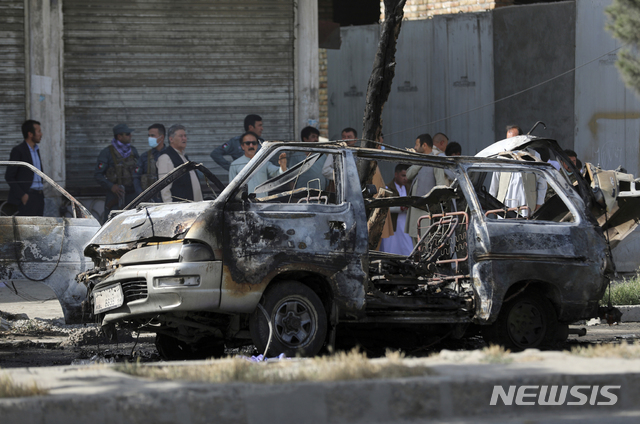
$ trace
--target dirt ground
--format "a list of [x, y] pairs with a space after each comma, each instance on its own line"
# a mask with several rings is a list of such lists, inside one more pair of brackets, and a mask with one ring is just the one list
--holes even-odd
[[[9, 287], [0, 287], [0, 315], [2, 319], [0, 326], [0, 368], [35, 367], [92, 363], [134, 361], [152, 362], [161, 360], [154, 345], [155, 335], [147, 333], [138, 335], [119, 331], [117, 343], [110, 342], [102, 336], [96, 324], [65, 325], [60, 306], [50, 290], [37, 282], [20, 287], [18, 295]], [[640, 339], [640, 323], [623, 323], [615, 326], [601, 325], [574, 325], [574, 329], [587, 328], [587, 335], [581, 337], [572, 334], [561, 349], [570, 349], [577, 346], [606, 343], [631, 343]], [[412, 352], [407, 352], [408, 356], [425, 356], [442, 349], [457, 350], [467, 350], [480, 349], [487, 346], [480, 336], [457, 340], [446, 339], [432, 346]], [[257, 353], [248, 348], [243, 354]], [[238, 351], [227, 351], [226, 354], [234, 354]]]

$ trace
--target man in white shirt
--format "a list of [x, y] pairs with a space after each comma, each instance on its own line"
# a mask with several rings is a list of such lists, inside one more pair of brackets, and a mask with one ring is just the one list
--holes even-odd
[[[514, 208], [526, 206], [531, 212], [531, 214], [541, 207], [544, 202], [547, 189], [547, 183], [544, 178], [530, 172], [493, 172], [489, 193], [509, 208]], [[540, 159], [539, 153], [531, 150], [527, 149], [524, 151], [518, 151], [510, 153], [508, 157], [516, 158], [524, 156], [529, 156], [531, 161], [533, 156]], [[530, 216], [529, 211], [524, 210], [519, 213], [524, 216]]]
[[[231, 182], [238, 174], [249, 162], [255, 155], [258, 149], [258, 137], [255, 133], [247, 132], [240, 137], [240, 146], [244, 152], [244, 156], [239, 157], [232, 162], [229, 169], [229, 181]], [[287, 170], [287, 166], [286, 153], [281, 153], [279, 157], [279, 167], [268, 161], [263, 162], [262, 166], [248, 179], [248, 193], [255, 193], [255, 188], [269, 179], [274, 177], [282, 173]]]
[[[172, 170], [189, 160], [185, 153], [187, 142], [186, 130], [184, 126], [180, 125], [173, 125], [168, 129], [169, 146], [157, 161], [158, 177], [162, 178]], [[191, 201], [202, 201], [203, 197], [199, 181], [195, 172], [193, 169], [160, 191], [163, 203], [178, 202], [186, 200]]]
[[[402, 207], [399, 206], [390, 208], [392, 223], [394, 228], [394, 234], [387, 238], [383, 238], [381, 244], [381, 251], [408, 256], [413, 251], [413, 242], [409, 234], [404, 232], [407, 216], [408, 207]], [[406, 174], [409, 166], [400, 164], [395, 167], [394, 179], [387, 184], [387, 188], [396, 196], [401, 197], [407, 196], [407, 190], [406, 186], [408, 182]]]
[[[410, 196], [414, 196], [421, 197], [429, 193], [437, 184], [433, 166], [428, 166], [414, 165], [408, 168], [406, 175], [407, 179], [411, 182], [409, 193]], [[410, 207], [408, 211], [407, 218], [404, 231], [412, 237], [416, 242], [418, 237], [418, 218], [429, 213], [417, 208]], [[418, 136], [415, 142], [414, 151], [420, 153], [428, 155], [433, 155], [433, 141], [430, 135], [425, 133]]]
[[449, 142], [448, 138], [445, 134], [441, 133], [436, 133], [433, 137], [433, 154], [437, 156], [446, 156], [445, 154], [446, 148]]

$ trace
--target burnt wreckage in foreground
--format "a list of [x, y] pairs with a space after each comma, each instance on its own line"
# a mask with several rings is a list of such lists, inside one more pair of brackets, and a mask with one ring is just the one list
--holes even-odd
[[[225, 189], [206, 168], [189, 162], [153, 185], [122, 212], [115, 213], [87, 245], [84, 253], [93, 259], [95, 268], [77, 276], [88, 287], [88, 302], [96, 320], [109, 332], [114, 325], [156, 333], [158, 350], [167, 359], [208, 357], [222, 354], [224, 348], [252, 344], [269, 355], [316, 355], [323, 347], [358, 343], [409, 348], [423, 346], [433, 335], [461, 337], [471, 329], [480, 329], [487, 340], [515, 349], [551, 346], [567, 337], [569, 322], [596, 316], [613, 267], [603, 230], [616, 231], [596, 222], [606, 203], [595, 197], [589, 181], [581, 179], [575, 187], [567, 176], [546, 163], [472, 157], [435, 157], [410, 152], [353, 148], [334, 143], [265, 143], [256, 156]], [[448, 186], [437, 186], [425, 197], [388, 197], [389, 192], [361, 186], [355, 160], [401, 163], [442, 168], [450, 178]], [[380, 223], [391, 206], [411, 206], [425, 211], [420, 220], [420, 241], [409, 257], [369, 250], [378, 244]], [[513, 173], [545, 182], [550, 190], [547, 201], [536, 211], [507, 207], [487, 192], [492, 173]], [[190, 169], [198, 169], [222, 191], [213, 200], [196, 203], [152, 204], [143, 201]], [[299, 164], [250, 190], [248, 181], [282, 153], [304, 158]], [[334, 160], [334, 183], [325, 188], [316, 171], [329, 156]], [[552, 152], [552, 158], [562, 154], [554, 141], [529, 137], [516, 147], [525, 148], [531, 141]], [[620, 226], [634, 220], [617, 213]], [[635, 191], [635, 180], [626, 176]]]

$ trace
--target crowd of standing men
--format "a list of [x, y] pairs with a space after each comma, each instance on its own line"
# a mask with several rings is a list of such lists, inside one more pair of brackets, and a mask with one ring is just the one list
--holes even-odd
[[[94, 178], [106, 193], [104, 210], [102, 220], [106, 220], [112, 210], [120, 209], [129, 203], [157, 180], [189, 160], [185, 152], [187, 144], [186, 128], [181, 125], [172, 125], [167, 131], [161, 123], [154, 123], [148, 127], [148, 150], [141, 154], [131, 143], [134, 130], [123, 122], [113, 127], [113, 136], [109, 145], [100, 152], [95, 165]], [[244, 120], [244, 133], [215, 148], [210, 155], [218, 165], [229, 172], [230, 182], [256, 154], [262, 142], [263, 123], [260, 115], [250, 114]], [[19, 206], [18, 215], [42, 216], [44, 209], [43, 185], [41, 178], [26, 167], [8, 167], [6, 179], [10, 186], [9, 202]], [[412, 212], [402, 208], [393, 208], [380, 248], [390, 252], [407, 254], [412, 248], [410, 235], [415, 236], [415, 230], [406, 215]], [[393, 180], [385, 184], [380, 174], [376, 176], [377, 186], [385, 186], [401, 196], [419, 195], [437, 180], [426, 176], [424, 170], [402, 166], [396, 168]], [[204, 199], [195, 171], [190, 171], [167, 186], [153, 200], [157, 202], [198, 201]], [[43, 137], [39, 121], [28, 120], [21, 126], [25, 141], [11, 151], [10, 161], [26, 161], [42, 171], [38, 145]], [[281, 154], [275, 163], [262, 168], [264, 175], [254, 175], [249, 182], [250, 193], [262, 182], [286, 171], [288, 166], [292, 166], [306, 158], [305, 152], [292, 152], [288, 158], [286, 153]], [[461, 154], [460, 144], [448, 142], [448, 137], [438, 132], [432, 141], [429, 135], [420, 135], [416, 141], [415, 151], [428, 154]], [[311, 180], [317, 180], [323, 190], [331, 185], [334, 173], [333, 157], [329, 155], [326, 159], [317, 161], [296, 184], [296, 188], [303, 187]], [[301, 141], [306, 142], [319, 142], [319, 131], [313, 127], [305, 127], [301, 132]], [[357, 130], [347, 126], [340, 135], [350, 147], [357, 143]], [[231, 156], [231, 163], [224, 156]]]
[[[167, 131], [164, 125], [156, 122], [148, 127], [148, 150], [141, 155], [131, 144], [133, 130], [123, 123], [113, 126], [113, 139], [98, 155], [93, 177], [106, 192], [103, 222], [112, 210], [121, 209], [156, 181], [190, 159], [186, 154], [187, 140], [186, 127], [174, 124]], [[244, 133], [215, 148], [210, 155], [215, 162], [229, 173], [229, 181], [233, 180], [257, 153], [262, 141], [263, 123], [260, 115], [250, 114], [244, 120]], [[425, 166], [409, 166], [400, 164], [395, 167], [393, 180], [385, 183], [378, 169], [373, 181], [378, 188], [385, 187], [397, 196], [425, 196], [437, 185], [449, 186], [454, 178], [443, 169]], [[42, 216], [44, 209], [43, 182], [41, 177], [28, 168], [8, 166], [5, 177], [10, 187], [8, 202], [18, 205], [18, 216]], [[379, 248], [386, 252], [407, 255], [411, 253], [418, 237], [418, 218], [425, 214], [422, 210], [410, 207], [393, 207], [390, 211]], [[540, 207], [544, 200], [547, 187], [541, 179], [526, 181], [516, 173], [509, 175], [509, 180], [501, 181], [502, 173], [494, 173], [489, 192], [510, 207], [526, 206], [531, 212]], [[191, 170], [168, 185], [152, 200], [156, 202], [199, 201], [204, 199], [196, 172]], [[9, 160], [26, 162], [42, 170], [39, 146], [43, 134], [39, 121], [29, 120], [22, 125], [24, 142], [13, 148]], [[303, 150], [280, 154], [278, 158], [260, 169], [248, 182], [248, 191], [252, 193], [259, 184], [284, 172], [307, 157]], [[425, 133], [416, 138], [413, 151], [427, 155], [454, 156], [463, 154], [460, 144], [450, 141], [444, 133], [436, 133], [433, 137]], [[305, 187], [310, 180], [317, 181], [321, 190], [332, 187], [334, 172], [333, 155], [327, 155], [326, 159], [317, 160], [296, 183], [296, 188]], [[301, 132], [302, 142], [319, 142], [319, 131], [313, 127], [305, 127]], [[357, 130], [348, 126], [340, 134], [350, 147], [357, 143]], [[507, 138], [523, 134], [518, 126], [507, 126]], [[566, 150], [567, 154], [578, 170], [582, 167], [574, 151]], [[549, 161], [558, 170], [562, 165], [571, 177], [568, 165]], [[231, 156], [232, 162], [228, 161], [224, 156]]]

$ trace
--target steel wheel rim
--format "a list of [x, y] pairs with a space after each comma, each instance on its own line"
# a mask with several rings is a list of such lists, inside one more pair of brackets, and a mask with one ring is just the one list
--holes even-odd
[[290, 348], [298, 348], [305, 345], [312, 340], [317, 329], [315, 312], [311, 305], [305, 300], [297, 297], [293, 297], [282, 300], [277, 306], [274, 316], [274, 333], [281, 343]]
[[510, 339], [518, 346], [523, 348], [537, 346], [543, 340], [545, 333], [545, 320], [538, 306], [528, 301], [523, 301], [514, 306], [509, 312], [507, 323], [507, 329]]

